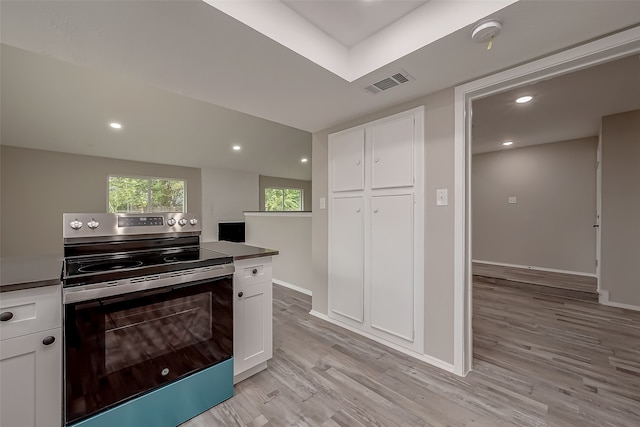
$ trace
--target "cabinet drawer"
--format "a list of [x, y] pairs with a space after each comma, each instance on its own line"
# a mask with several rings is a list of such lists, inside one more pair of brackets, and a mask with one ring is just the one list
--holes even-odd
[[243, 286], [256, 284], [262, 282], [271, 282], [272, 276], [271, 257], [260, 258], [238, 261], [235, 264], [235, 274], [236, 286]]
[[0, 339], [7, 339], [56, 328], [61, 326], [61, 286], [48, 286], [0, 293], [0, 317], [8, 320], [0, 321]]

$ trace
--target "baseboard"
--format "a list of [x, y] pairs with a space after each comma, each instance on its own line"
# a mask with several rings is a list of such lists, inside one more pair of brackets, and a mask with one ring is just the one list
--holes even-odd
[[312, 291], [306, 288], [301, 287], [284, 281], [273, 278], [272, 281], [275, 284], [291, 289], [309, 296], [312, 296]]
[[376, 342], [391, 348], [399, 352], [451, 373], [455, 373], [453, 365], [431, 356], [424, 354], [417, 353], [390, 342], [389, 342], [369, 333], [357, 329], [331, 318], [324, 314], [314, 310], [311, 310], [309, 314], [315, 317], [335, 325], [372, 340]]
[[472, 263], [476, 263], [483, 264], [500, 266], [532, 270], [551, 272], [558, 273], [574, 275], [588, 277], [597, 277], [596, 274], [566, 270], [554, 269], [542, 267], [534, 266], [512, 264], [496, 262], [481, 260], [472, 259]]
[[609, 301], [609, 292], [605, 290], [599, 290], [599, 303], [603, 305], [619, 308], [631, 310], [636, 311], [640, 311], [640, 306], [615, 302]]

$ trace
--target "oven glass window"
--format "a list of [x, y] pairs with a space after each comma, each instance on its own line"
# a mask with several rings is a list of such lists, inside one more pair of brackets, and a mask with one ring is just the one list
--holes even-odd
[[232, 282], [230, 277], [185, 286], [177, 289], [167, 288], [106, 299], [65, 305], [66, 423], [74, 422], [170, 382], [228, 359], [233, 355], [233, 333]]

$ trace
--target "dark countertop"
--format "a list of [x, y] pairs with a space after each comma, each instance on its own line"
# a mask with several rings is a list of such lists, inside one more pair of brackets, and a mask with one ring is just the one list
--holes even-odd
[[[0, 257], [0, 292], [5, 292], [61, 284], [61, 279], [63, 263], [63, 257], [59, 255], [41, 255], [35, 256]], [[234, 260], [238, 260], [269, 256], [278, 255], [279, 251], [275, 250], [251, 246], [239, 243], [225, 242], [203, 242], [200, 247], [210, 250], [232, 256]]]
[[0, 292], [5, 292], [24, 289], [55, 285], [60, 285], [63, 265], [63, 257], [60, 255], [42, 255], [38, 256], [0, 257]]
[[217, 241], [215, 242], [202, 242], [200, 246], [203, 248], [228, 255], [233, 257], [234, 261], [239, 260], [246, 259], [269, 256], [277, 255], [280, 253], [276, 250], [251, 246], [240, 243], [236, 243], [223, 241]]

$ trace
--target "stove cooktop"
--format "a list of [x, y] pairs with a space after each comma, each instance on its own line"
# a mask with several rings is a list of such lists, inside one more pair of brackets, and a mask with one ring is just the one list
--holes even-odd
[[65, 258], [63, 272], [63, 287], [76, 286], [94, 283], [106, 282], [123, 279], [189, 269], [233, 263], [233, 257], [198, 247], [183, 247], [181, 248], [171, 248], [159, 250], [79, 256]]

